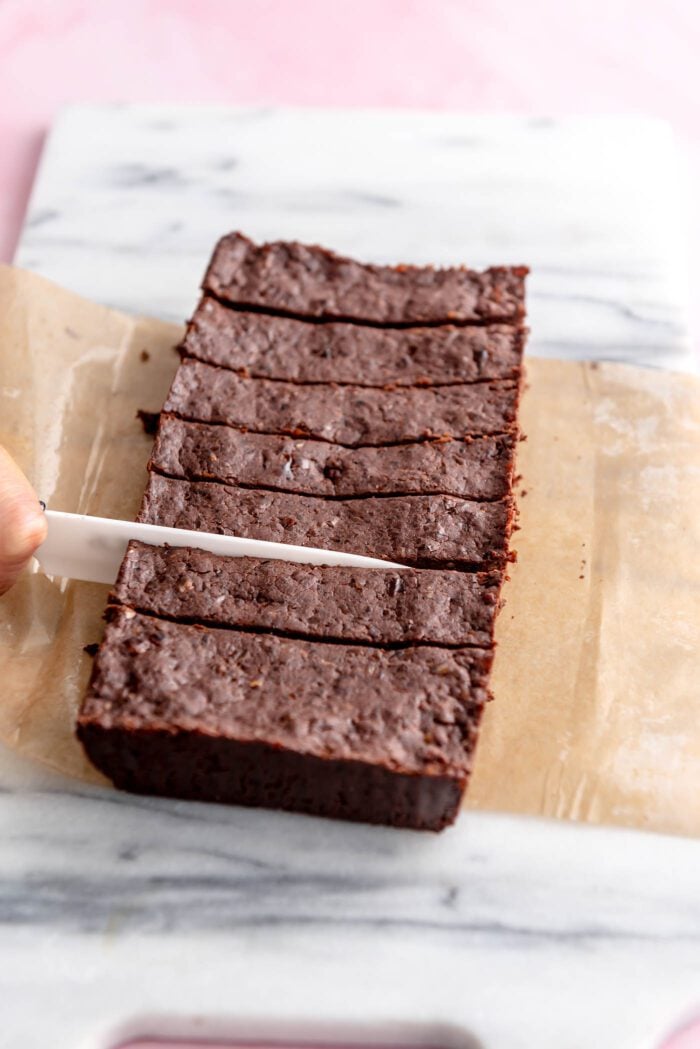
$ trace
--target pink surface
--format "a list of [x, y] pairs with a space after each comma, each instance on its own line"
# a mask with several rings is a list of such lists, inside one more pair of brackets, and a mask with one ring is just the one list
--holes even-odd
[[[12, 257], [43, 137], [59, 107], [81, 101], [195, 101], [237, 104], [382, 105], [452, 108], [481, 113], [565, 114], [570, 113], [643, 113], [668, 118], [674, 126], [697, 187], [700, 174], [700, 5], [692, 0], [528, 0], [228, 0], [99, 0], [0, 0], [0, 260]], [[700, 272], [700, 211], [696, 205], [688, 220], [693, 289]], [[674, 1040], [672, 1049], [700, 1049], [700, 1029]]]
[[[700, 1019], [697, 1019], [688, 1025], [684, 1025], [683, 1028], [678, 1030], [669, 1040], [664, 1043], [662, 1049], [699, 1049], [700, 1045]], [[177, 1047], [177, 1049], [183, 1049], [183, 1047]]]
[[[674, 124], [697, 186], [700, 174], [700, 81], [696, 59], [700, 49], [700, 5], [693, 0], [449, 0], [142, 0], [138, 4], [119, 0], [1, 0], [0, 13], [0, 260], [12, 257], [43, 135], [60, 106], [75, 101], [214, 101], [235, 104], [384, 105], [458, 108], [466, 111], [541, 114], [636, 112], [666, 117]], [[700, 208], [696, 205], [688, 223], [694, 286], [700, 272]]]

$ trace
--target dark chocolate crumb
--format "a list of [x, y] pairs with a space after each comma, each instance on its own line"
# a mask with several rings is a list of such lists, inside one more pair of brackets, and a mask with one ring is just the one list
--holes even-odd
[[136, 414], [136, 416], [141, 422], [145, 433], [149, 435], [155, 435], [157, 430], [160, 416], [160, 412], [155, 412], [139, 409]]

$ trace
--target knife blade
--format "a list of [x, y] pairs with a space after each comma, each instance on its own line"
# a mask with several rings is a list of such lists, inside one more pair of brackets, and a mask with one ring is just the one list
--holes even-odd
[[386, 569], [406, 567], [399, 564], [352, 553], [181, 529], [56, 511], [45, 510], [49, 530], [46, 539], [34, 554], [46, 575], [102, 583], [114, 584], [129, 541], [139, 540], [150, 545], [181, 547], [188, 546], [220, 555], [234, 557], [246, 556], [320, 565], [340, 565], [363, 568]]

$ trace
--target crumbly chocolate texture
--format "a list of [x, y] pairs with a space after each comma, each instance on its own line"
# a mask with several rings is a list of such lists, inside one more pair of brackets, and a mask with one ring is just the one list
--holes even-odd
[[501, 571], [475, 574], [451, 571], [362, 569], [339, 566], [318, 566], [282, 561], [217, 556], [194, 548], [163, 548], [132, 542], [129, 546], [110, 600], [148, 613], [178, 620], [329, 640], [374, 644], [424, 644], [490, 647], [502, 579]]
[[108, 624], [78, 720], [78, 734], [94, 764], [122, 788], [136, 792], [267, 807], [277, 807], [342, 818], [437, 830], [454, 820], [470, 772], [481, 712], [488, 697], [487, 679], [493, 653], [473, 648], [450, 650], [426, 647], [387, 651], [357, 646], [323, 644], [167, 622], [120, 608]]
[[299, 320], [231, 309], [209, 296], [203, 296], [191, 321], [181, 348], [182, 354], [255, 377], [300, 382], [330, 382], [358, 384], [371, 387], [466, 383], [490, 379], [517, 378], [521, 367], [525, 336], [524, 329], [509, 325], [460, 327], [450, 325], [434, 328], [381, 329], [336, 322], [314, 324]]
[[528, 271], [526, 267], [494, 267], [480, 273], [463, 267], [438, 268], [403, 265], [393, 267], [364, 264], [319, 247], [292, 242], [276, 242], [258, 245], [238, 232], [222, 237], [217, 244], [203, 283], [203, 290], [233, 304], [281, 312], [300, 317], [346, 320], [392, 325], [407, 325], [482, 322], [518, 322], [524, 317], [524, 282]]
[[519, 395], [518, 383], [510, 381], [444, 387], [410, 388], [389, 391], [355, 386], [307, 385], [259, 379], [245, 379], [230, 371], [186, 358], [178, 369], [163, 410], [194, 421], [224, 424], [257, 432], [306, 436], [352, 447], [421, 440], [427, 437], [448, 435], [454, 437], [499, 433], [511, 430], [515, 421]]
[[114, 591], [107, 630], [79, 718], [78, 733], [91, 760], [120, 787], [139, 792], [298, 810], [327, 816], [438, 830], [454, 819], [467, 782], [493, 654], [493, 624], [513, 520], [512, 465], [524, 338], [524, 267], [486, 270], [367, 266], [296, 242], [257, 246], [237, 233], [219, 242], [205, 279], [205, 294], [180, 350], [184, 356], [161, 421], [140, 519], [185, 528], [353, 551], [416, 566], [417, 570], [316, 568], [284, 562], [223, 559], [199, 551], [130, 547]]
[[247, 536], [251, 538], [353, 552], [419, 567], [443, 566], [466, 569], [503, 566], [508, 558], [508, 538], [512, 524], [513, 510], [511, 501], [477, 502], [446, 496], [370, 497], [363, 499], [333, 501], [310, 496], [235, 488], [218, 483], [181, 481], [153, 473], [150, 477], [138, 521], [194, 530]]
[[149, 467], [170, 476], [191, 480], [216, 480], [229, 484], [323, 496], [330, 498], [383, 494], [448, 494], [478, 500], [494, 500], [506, 496], [510, 489], [516, 440], [514, 435], [457, 440], [424, 442], [382, 447], [348, 448], [319, 441], [241, 432], [229, 427], [188, 422], [171, 415], [162, 415]]

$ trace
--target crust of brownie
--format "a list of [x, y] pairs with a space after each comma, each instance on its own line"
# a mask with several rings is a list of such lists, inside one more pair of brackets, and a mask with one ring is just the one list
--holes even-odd
[[517, 438], [512, 434], [444, 441], [430, 441], [381, 447], [348, 448], [316, 440], [300, 440], [292, 437], [241, 432], [230, 427], [193, 423], [163, 413], [148, 468], [173, 476], [191, 480], [214, 480], [245, 487], [262, 488], [335, 498], [381, 494], [446, 494], [478, 500], [494, 500], [506, 496], [510, 489]]
[[453, 322], [518, 322], [524, 315], [524, 288], [527, 267], [495, 267], [479, 272], [463, 267], [436, 268], [406, 265], [386, 266], [361, 263], [318, 246], [281, 241], [258, 245], [236, 231], [220, 239], [215, 249], [203, 282], [203, 290], [236, 305], [282, 312], [300, 317], [357, 321], [393, 325], [441, 324]]
[[155, 619], [122, 607], [114, 613], [95, 661], [89, 687], [79, 714], [77, 732], [94, 764], [119, 786], [135, 791], [296, 809], [316, 814], [439, 829], [454, 818], [470, 770], [483, 706], [488, 698], [487, 681], [493, 653], [474, 648], [450, 650], [429, 647], [386, 651], [358, 646], [312, 643], [229, 630], [216, 630]]
[[470, 385], [382, 390], [356, 386], [308, 385], [260, 379], [245, 379], [230, 371], [187, 358], [179, 366], [164, 406], [164, 411], [194, 421], [229, 425], [254, 432], [306, 436], [351, 447], [380, 445], [443, 436], [458, 437], [506, 432], [514, 427], [519, 399], [519, 383], [507, 380]]
[[77, 735], [91, 763], [113, 782], [115, 788], [137, 794], [296, 812], [315, 816], [437, 833], [456, 821], [469, 777], [464, 773], [424, 776], [393, 772], [381, 766], [346, 760], [325, 760], [261, 744], [219, 738], [199, 733], [144, 729], [107, 729], [97, 723], [78, 724]]
[[502, 580], [502, 572], [471, 573], [409, 569], [380, 571], [339, 566], [316, 566], [283, 561], [223, 557], [193, 548], [164, 548], [131, 542], [109, 601], [148, 613], [181, 621], [274, 632], [285, 635], [372, 644], [415, 644], [490, 647]]
[[300, 383], [331, 382], [381, 387], [391, 384], [399, 386], [462, 383], [496, 379], [517, 378], [521, 366], [526, 330], [505, 324], [464, 327], [449, 325], [433, 328], [380, 329], [338, 322], [315, 324], [296, 319], [235, 310], [206, 295], [200, 300], [181, 347], [182, 354], [254, 377], [292, 381]]
[[463, 569], [502, 567], [508, 559], [508, 541], [513, 521], [513, 501], [479, 502], [441, 495], [421, 496], [377, 497], [349, 500], [329, 500], [311, 496], [236, 488], [218, 483], [182, 481], [151, 473], [138, 521], [191, 530], [246, 536], [250, 538], [347, 551], [420, 567], [455, 567]]

